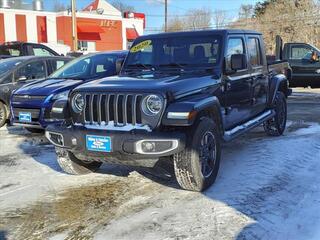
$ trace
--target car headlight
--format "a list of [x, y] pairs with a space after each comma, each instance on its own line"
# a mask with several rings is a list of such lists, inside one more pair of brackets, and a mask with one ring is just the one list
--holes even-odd
[[143, 112], [147, 115], [152, 116], [156, 115], [160, 113], [163, 107], [163, 99], [156, 95], [150, 95], [146, 97], [143, 100], [142, 104], [142, 108]]
[[53, 94], [52, 100], [67, 100], [68, 98], [68, 96], [70, 91], [68, 90], [54, 95]]
[[72, 109], [75, 110], [73, 111], [78, 113], [82, 112], [85, 106], [85, 101], [84, 97], [80, 94], [75, 94], [77, 95], [73, 96], [72, 101]]

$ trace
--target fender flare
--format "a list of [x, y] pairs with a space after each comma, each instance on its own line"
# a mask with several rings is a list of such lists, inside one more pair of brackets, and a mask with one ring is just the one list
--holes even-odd
[[[171, 103], [167, 108], [163, 115], [162, 124], [165, 126], [192, 126], [195, 121], [199, 115], [200, 112], [207, 111], [214, 114], [213, 118], [214, 117], [219, 120], [219, 124], [223, 125], [222, 117], [221, 106], [219, 99], [215, 96], [200, 96], [187, 99], [182, 100], [184, 101], [175, 102]], [[193, 114], [187, 119], [168, 119], [168, 112], [188, 112]]]
[[289, 84], [288, 80], [286, 76], [282, 74], [280, 74], [273, 76], [270, 80], [269, 95], [268, 102], [268, 106], [272, 106], [272, 105], [274, 102], [276, 95], [276, 94], [278, 91], [282, 91], [285, 95], [287, 98], [290, 94], [291, 96], [291, 89], [289, 88]]

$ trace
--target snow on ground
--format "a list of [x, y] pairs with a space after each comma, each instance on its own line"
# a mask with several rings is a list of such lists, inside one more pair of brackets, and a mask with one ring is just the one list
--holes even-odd
[[320, 220], [319, 216], [320, 204], [320, 119], [319, 93], [295, 93], [289, 100], [289, 116], [288, 129], [282, 137], [266, 137], [261, 128], [223, 146], [221, 168], [215, 184], [205, 193], [197, 193], [180, 190], [174, 179], [159, 178], [142, 169], [133, 169], [105, 164], [99, 173], [82, 176], [71, 176], [63, 173], [57, 164], [54, 150], [42, 136], [29, 134], [20, 128], [0, 128], [0, 239], [97, 239], [231, 239], [281, 239], [299, 240], [310, 239], [315, 240], [320, 239]]

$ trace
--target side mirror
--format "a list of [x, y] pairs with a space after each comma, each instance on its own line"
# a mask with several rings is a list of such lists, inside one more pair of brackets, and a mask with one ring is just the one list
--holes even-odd
[[116, 62], [116, 70], [117, 76], [119, 74], [122, 68], [123, 62], [124, 64], [124, 59], [118, 59]]
[[247, 59], [245, 54], [234, 54], [232, 55], [231, 56], [231, 69], [236, 72], [237, 71], [242, 70], [247, 68]]

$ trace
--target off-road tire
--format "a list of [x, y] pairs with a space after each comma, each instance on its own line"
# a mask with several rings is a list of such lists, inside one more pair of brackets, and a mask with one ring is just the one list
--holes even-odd
[[1, 102], [0, 103], [0, 128], [4, 126], [8, 118], [8, 113], [6, 105]]
[[267, 134], [271, 136], [279, 136], [283, 134], [285, 130], [286, 126], [287, 116], [287, 107], [286, 98], [283, 92], [277, 91], [274, 103], [275, 116], [271, 119], [267, 121], [263, 124], [264, 129]]
[[82, 161], [77, 158], [69, 151], [65, 149], [58, 147], [56, 147], [57, 159], [57, 161], [64, 172], [74, 175], [81, 175], [88, 174], [94, 172], [95, 172], [99, 169], [102, 164], [102, 162], [98, 162], [94, 161], [95, 162], [86, 162]]
[[[196, 122], [189, 135], [187, 139], [186, 149], [183, 151], [174, 155], [174, 167], [176, 178], [179, 184], [183, 189], [192, 191], [196, 191], [200, 192], [205, 190], [213, 184], [217, 176], [219, 168], [220, 162], [221, 149], [220, 144], [220, 139], [219, 132], [217, 126], [214, 121], [209, 118], [205, 117], [200, 119]], [[203, 175], [202, 170], [200, 155], [201, 140], [208, 132], [214, 136], [215, 148], [215, 161], [214, 165], [212, 169], [212, 173], [206, 177]]]
[[31, 133], [36, 133], [40, 134], [44, 133], [44, 130], [43, 129], [33, 128], [25, 127], [26, 130]]

